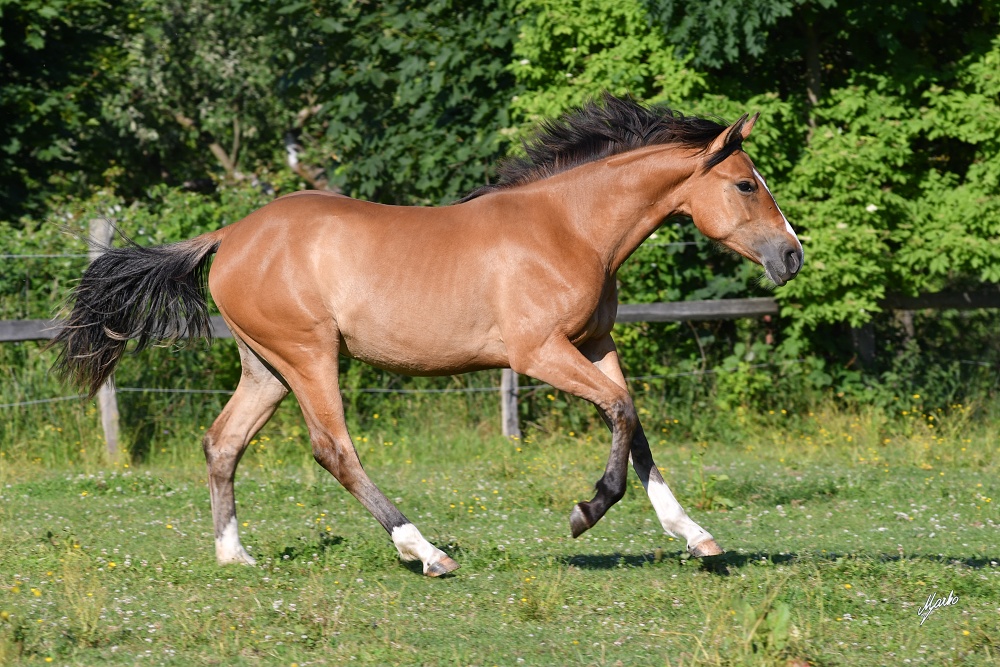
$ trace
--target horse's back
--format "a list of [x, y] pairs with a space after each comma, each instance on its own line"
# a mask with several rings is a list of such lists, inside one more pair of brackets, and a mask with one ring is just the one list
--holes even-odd
[[495, 273], [497, 245], [474, 219], [459, 219], [453, 207], [431, 208], [386, 206], [326, 193], [301, 192], [282, 197], [233, 224], [220, 245], [209, 279], [212, 294], [224, 315], [249, 338], [309, 337], [327, 329], [339, 338], [342, 352], [380, 367], [411, 374], [445, 374], [468, 368], [504, 365], [505, 357], [491, 298], [497, 293]]

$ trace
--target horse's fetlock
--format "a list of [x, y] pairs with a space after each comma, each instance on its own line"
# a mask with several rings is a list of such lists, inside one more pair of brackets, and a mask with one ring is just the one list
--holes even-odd
[[609, 482], [604, 475], [595, 485], [598, 495], [611, 501], [611, 504], [615, 504], [624, 497], [626, 490], [625, 480]]
[[615, 504], [621, 500], [625, 495], [625, 489], [623, 486], [622, 488], [613, 490], [609, 495], [610, 495], [611, 504]]

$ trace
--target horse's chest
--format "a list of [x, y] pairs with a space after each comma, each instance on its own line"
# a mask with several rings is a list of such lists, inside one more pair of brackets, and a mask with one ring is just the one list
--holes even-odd
[[614, 280], [605, 284], [596, 307], [591, 306], [588, 310], [592, 309], [590, 315], [575, 332], [570, 335], [570, 339], [576, 346], [590, 340], [607, 336], [612, 331], [617, 313], [617, 292]]

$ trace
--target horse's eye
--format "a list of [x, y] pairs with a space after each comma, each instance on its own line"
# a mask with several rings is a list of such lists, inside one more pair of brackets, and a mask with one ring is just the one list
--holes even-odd
[[737, 187], [741, 193], [753, 193], [756, 189], [754, 183], [750, 181], [745, 180], [737, 183]]

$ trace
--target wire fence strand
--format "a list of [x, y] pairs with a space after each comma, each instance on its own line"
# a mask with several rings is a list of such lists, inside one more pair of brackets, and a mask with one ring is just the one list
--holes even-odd
[[63, 258], [88, 258], [89, 254], [75, 254], [0, 254], [0, 259], [40, 259]]
[[77, 395], [73, 396], [70, 396], [30, 400], [19, 402], [0, 404], [0, 409], [4, 408], [19, 407], [43, 404], [74, 400], [86, 398], [86, 395]]
[[[404, 395], [427, 394], [450, 394], [500, 392], [501, 386], [491, 386], [417, 389], [399, 388], [349, 388], [341, 387], [342, 394], [386, 394]], [[147, 388], [139, 387], [117, 387], [116, 391], [123, 393], [136, 393], [208, 395], [232, 395], [235, 390], [215, 389]], [[625, 378], [628, 383], [652, 380], [661, 380], [688, 377], [708, 376], [736, 372], [737, 369], [730, 370], [721, 368], [660, 374], [631, 376]], [[83, 399], [88, 397], [81, 394], [69, 396], [27, 400], [0, 404], [0, 409], [23, 407]], [[756, 369], [785, 366], [806, 363], [807, 359], [796, 359], [773, 363], [752, 364], [743, 368]], [[518, 392], [530, 392], [553, 387], [545, 382], [535, 384], [519, 384]], [[980, 366], [993, 366], [990, 362], [971, 360], [955, 360], [959, 363]], [[633, 387], [632, 391], [638, 390]]]
[[118, 387], [116, 387], [116, 391], [120, 393], [153, 393], [176, 394], [219, 394], [230, 395], [234, 393], [234, 390], [214, 389], [187, 389], [165, 388]]
[[[388, 394], [408, 395], [419, 394], [448, 394], [500, 392], [501, 386], [491, 386], [420, 389], [394, 388], [341, 388], [341, 393]], [[117, 387], [116, 391], [120, 393], [186, 394], [197, 395], [232, 395], [235, 390], [215, 389], [147, 388], [139, 387]], [[627, 376], [626, 381], [631, 382], [686, 377], [705, 376], [733, 372], [725, 369], [708, 369], [657, 375]], [[74, 400], [86, 398], [86, 394], [72, 396], [29, 400], [18, 402], [0, 404], [0, 409]], [[765, 363], [750, 365], [751, 369], [783, 366], [805, 362], [804, 358], [775, 363]], [[548, 383], [521, 384], [517, 390], [527, 392], [552, 387]]]

